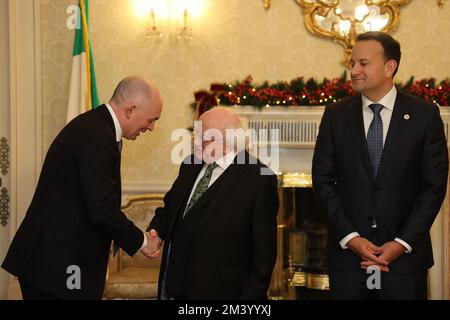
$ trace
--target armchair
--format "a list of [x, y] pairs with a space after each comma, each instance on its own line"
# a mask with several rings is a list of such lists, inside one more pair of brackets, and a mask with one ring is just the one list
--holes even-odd
[[[157, 299], [158, 281], [161, 258], [155, 259], [149, 259], [140, 252], [136, 253], [133, 257], [128, 256], [120, 247], [117, 254], [114, 258], [111, 252], [109, 261], [107, 277], [105, 285], [104, 294], [104, 299]], [[129, 198], [126, 204], [122, 206], [122, 210], [135, 225], [144, 231], [153, 217], [156, 208], [163, 206], [163, 194], [146, 194], [144, 195], [134, 196]]]

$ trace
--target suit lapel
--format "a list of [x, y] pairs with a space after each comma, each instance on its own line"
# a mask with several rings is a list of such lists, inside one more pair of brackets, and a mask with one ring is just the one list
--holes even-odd
[[404, 118], [405, 114], [408, 114], [411, 106], [403, 103], [404, 99], [404, 95], [398, 90], [393, 112], [390, 123], [381, 160], [377, 178], [376, 181], [379, 181], [382, 177], [385, 170], [392, 156], [398, 148], [399, 144], [399, 141], [406, 130], [407, 121]]
[[119, 207], [121, 203], [121, 192], [122, 188], [121, 183], [121, 153], [117, 146], [116, 135], [116, 131], [113, 120], [109, 111], [104, 103], [97, 108], [90, 111], [102, 120], [96, 122], [100, 125], [105, 125], [105, 130], [110, 138], [112, 151], [114, 149], [114, 156], [117, 160], [116, 171], [117, 185], [116, 189], [118, 193]]
[[171, 219], [169, 223], [169, 230], [172, 230], [174, 224], [178, 217], [182, 215], [186, 207], [188, 199], [193, 187], [196, 180], [199, 174], [203, 167], [203, 163], [198, 164], [194, 164], [188, 165], [190, 167], [185, 169], [187, 173], [181, 177], [180, 181], [177, 185], [177, 189], [175, 190], [176, 198], [174, 202], [177, 205], [174, 209], [175, 214], [171, 216]]
[[121, 194], [122, 196], [121, 187], [121, 156], [119, 152], [118, 161], [117, 175], [118, 181], [118, 189], [119, 201], [121, 204]]
[[[237, 155], [234, 160], [234, 161], [206, 191], [198, 200], [194, 205], [186, 216], [184, 220], [188, 220], [192, 216], [196, 215], [198, 211], [202, 210], [202, 207], [214, 199], [216, 200], [222, 196], [220, 195], [227, 195], [231, 194], [233, 189], [239, 184], [239, 180], [241, 180], [243, 175], [240, 169], [245, 167], [245, 165], [241, 164], [240, 165], [236, 164], [237, 159]], [[210, 216], [214, 214], [215, 212], [209, 210], [204, 212], [200, 223], [198, 228], [200, 229], [204, 223], [208, 220]], [[246, 159], [248, 159], [248, 155], [246, 151]]]
[[349, 108], [348, 117], [349, 126], [352, 132], [352, 136], [355, 144], [365, 168], [367, 173], [371, 180], [373, 180], [373, 176], [371, 171], [368, 150], [365, 132], [364, 127], [364, 122], [362, 110], [362, 100], [360, 95], [353, 98]]
[[[227, 196], [226, 197], [232, 193], [233, 189], [235, 189], [243, 175], [241, 169], [246, 166], [244, 165], [231, 164], [227, 169], [208, 190], [210, 192], [205, 194], [205, 196], [199, 204], [198, 209], [199, 211], [204, 204], [208, 203], [214, 199], [217, 201], [222, 199], [223, 195]], [[201, 221], [199, 225], [199, 230], [206, 223], [208, 219], [217, 212], [210, 210], [206, 210], [203, 215]]]

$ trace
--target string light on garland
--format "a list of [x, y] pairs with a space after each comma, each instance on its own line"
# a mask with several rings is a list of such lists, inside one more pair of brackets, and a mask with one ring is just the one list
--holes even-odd
[[[270, 84], [267, 81], [260, 85], [255, 85], [251, 76], [246, 77], [243, 81], [238, 81], [233, 84], [229, 83], [213, 83], [209, 92], [205, 90], [195, 92], [196, 101], [192, 104], [192, 108], [198, 111], [199, 115], [211, 108], [220, 104], [224, 106], [243, 105], [253, 106], [257, 108], [269, 108], [273, 105], [286, 107], [305, 106], [320, 106], [333, 103], [356, 94], [352, 89], [351, 82], [347, 80], [347, 75], [345, 71], [339, 78], [329, 79], [323, 79], [322, 83], [312, 78], [306, 80], [302, 77], [294, 79], [289, 82], [281, 82]], [[398, 88], [411, 94], [417, 96], [441, 106], [450, 106], [450, 79], [445, 79], [439, 83], [433, 78], [419, 80], [415, 81], [413, 76], [404, 84], [397, 84]]]

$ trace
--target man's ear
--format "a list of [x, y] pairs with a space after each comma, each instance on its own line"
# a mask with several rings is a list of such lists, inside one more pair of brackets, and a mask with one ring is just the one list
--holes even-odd
[[132, 114], [133, 114], [136, 109], [136, 106], [134, 105], [130, 105], [125, 107], [125, 115], [127, 119], [130, 119]]
[[385, 63], [385, 69], [387, 77], [393, 77], [393, 75], [398, 66], [398, 64], [396, 60], [390, 60]]

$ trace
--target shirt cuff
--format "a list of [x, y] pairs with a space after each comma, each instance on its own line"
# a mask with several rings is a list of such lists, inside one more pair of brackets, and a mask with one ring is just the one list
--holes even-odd
[[354, 238], [360, 236], [358, 232], [353, 232], [351, 233], [342, 239], [339, 243], [343, 250], [344, 249], [348, 249], [348, 247], [346, 246], [349, 241]]
[[404, 246], [406, 248], [405, 252], [407, 253], [411, 253], [413, 249], [412, 248], [411, 246], [401, 239], [399, 238], [398, 238], [393, 239], [397, 242], [398, 242]]
[[140, 249], [141, 250], [143, 250], [147, 245], [147, 237], [145, 233], [143, 233], [144, 235], [144, 239], [143, 244]]

